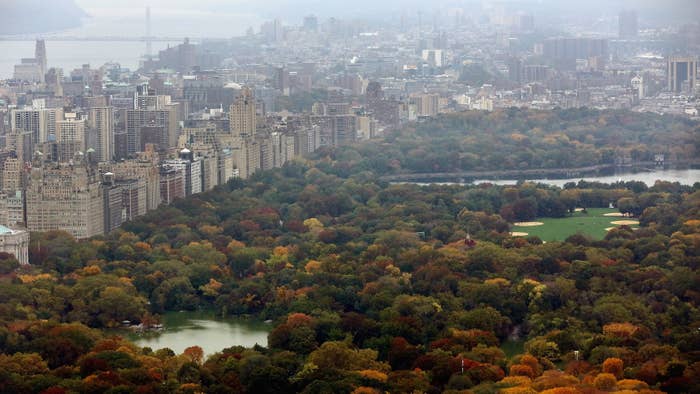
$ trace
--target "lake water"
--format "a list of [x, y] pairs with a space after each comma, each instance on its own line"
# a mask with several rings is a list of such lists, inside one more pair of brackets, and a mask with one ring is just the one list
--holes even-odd
[[[123, 67], [135, 70], [139, 67], [139, 63], [146, 50], [146, 43], [137, 41], [62, 41], [58, 39], [46, 39], [46, 46], [48, 67], [58, 67], [63, 69], [64, 75], [68, 76], [73, 69], [79, 68], [84, 64], [90, 64], [92, 68], [98, 68], [107, 62], [117, 62]], [[14, 65], [19, 64], [21, 58], [33, 58], [35, 41], [24, 41], [0, 40], [0, 79], [8, 79], [13, 77]], [[168, 46], [174, 46], [180, 42], [152, 42], [152, 49], [154, 54]]]
[[155, 350], [163, 348], [169, 348], [179, 355], [188, 347], [197, 345], [201, 347], [206, 355], [210, 355], [225, 348], [238, 345], [248, 347], [252, 347], [256, 344], [267, 347], [267, 335], [273, 327], [269, 324], [236, 318], [219, 319], [214, 314], [207, 312], [169, 312], [164, 315], [162, 321], [165, 330], [158, 332], [130, 333], [126, 337], [140, 347], [149, 347]]
[[[563, 179], [527, 179], [525, 180], [561, 187], [567, 183], [572, 182], [577, 183], [582, 180], [592, 182], [611, 183], [615, 183], [619, 181], [639, 181], [643, 182], [648, 186], [653, 186], [657, 180], [673, 182], [678, 182], [684, 185], [692, 185], [697, 182], [700, 182], [700, 170], [696, 169], [676, 170], [667, 169], [669, 170], [656, 170], [648, 172], [623, 172], [610, 175], [595, 175]], [[479, 179], [467, 183], [475, 184], [490, 183], [497, 185], [514, 185], [519, 181], [515, 179], [496, 179], [492, 180], [486, 179]], [[459, 184], [454, 182], [436, 182], [433, 184]], [[419, 182], [409, 182], [423, 185], [430, 184]]]

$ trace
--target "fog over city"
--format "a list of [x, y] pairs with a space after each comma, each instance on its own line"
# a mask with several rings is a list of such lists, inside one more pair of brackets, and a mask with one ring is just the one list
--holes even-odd
[[[544, 22], [567, 24], [576, 19], [613, 17], [620, 9], [632, 7], [638, 10], [641, 16], [648, 19], [649, 25], [680, 21], [692, 21], [700, 17], [700, 2], [692, 0], [649, 0], [577, 1], [543, 0], [502, 1], [440, 0], [435, 1], [401, 0], [372, 1], [364, 0], [350, 2], [333, 0], [328, 1], [308, 0], [266, 0], [262, 1], [240, 0], [207, 0], [194, 2], [182, 1], [151, 1], [154, 27], [159, 27], [164, 35], [186, 34], [203, 37], [224, 37], [243, 34], [247, 28], [266, 18], [277, 18], [289, 24], [310, 13], [323, 17], [362, 18], [372, 21], [400, 23], [401, 16], [408, 21], [417, 21], [417, 12], [422, 11], [426, 22], [432, 22], [435, 13], [447, 13], [451, 10], [462, 9], [475, 18], [483, 17], [482, 9], [498, 5], [514, 11], [533, 12]], [[127, 1], [119, 2], [79, 0], [78, 4], [104, 28], [114, 22], [116, 31], [110, 29], [111, 34], [115, 34], [121, 23], [139, 23], [143, 16], [143, 1]], [[140, 34], [134, 31], [127, 34]]]
[[[6, 27], [0, 27], [0, 35], [12, 25], [31, 25], [39, 18], [46, 17], [49, 25], [56, 23], [67, 24], [72, 27], [59, 30], [59, 34], [84, 36], [97, 35], [122, 36], [138, 36], [143, 34], [143, 9], [149, 5], [153, 10], [152, 21], [155, 31], [164, 36], [229, 37], [244, 34], [249, 27], [253, 27], [266, 19], [279, 19], [289, 24], [311, 13], [323, 18], [359, 18], [369, 21], [400, 23], [401, 17], [406, 21], [418, 20], [417, 13], [421, 12], [425, 21], [446, 22], [446, 15], [459, 10], [476, 19], [485, 17], [484, 11], [498, 7], [511, 12], [527, 12], [536, 15], [539, 21], [556, 27], [578, 22], [612, 18], [622, 9], [634, 9], [638, 12], [644, 27], [657, 27], [663, 24], [682, 22], [691, 22], [700, 18], [700, 2], [693, 0], [596, 0], [588, 1], [532, 0], [443, 0], [429, 1], [407, 0], [390, 0], [380, 1], [360, 0], [351, 2], [332, 0], [327, 1], [309, 0], [204, 0], [195, 2], [187, 0], [155, 0], [147, 2], [132, 0], [116, 1], [104, 0], [58, 0], [50, 2], [42, 2], [38, 0], [7, 0], [4, 5], [0, 5], [0, 19]], [[32, 18], [27, 18], [29, 14], [21, 10], [32, 9]]]

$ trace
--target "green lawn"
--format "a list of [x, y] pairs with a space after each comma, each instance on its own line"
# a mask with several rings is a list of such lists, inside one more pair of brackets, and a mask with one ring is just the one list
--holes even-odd
[[600, 208], [589, 208], [588, 213], [576, 212], [571, 215], [564, 218], [540, 218], [533, 220], [544, 223], [544, 225], [533, 227], [525, 227], [513, 226], [511, 231], [516, 232], [523, 232], [537, 236], [544, 241], [563, 241], [568, 237], [579, 232], [590, 236], [595, 239], [602, 239], [607, 233], [605, 229], [609, 227], [615, 227], [610, 222], [627, 218], [603, 216], [604, 214], [614, 212], [620, 212], [616, 209]]

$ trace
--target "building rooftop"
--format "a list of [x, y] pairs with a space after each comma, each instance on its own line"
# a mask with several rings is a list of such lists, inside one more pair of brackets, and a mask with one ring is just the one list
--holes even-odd
[[24, 231], [22, 230], [15, 230], [2, 225], [0, 225], [0, 235], [13, 234], [14, 234]]

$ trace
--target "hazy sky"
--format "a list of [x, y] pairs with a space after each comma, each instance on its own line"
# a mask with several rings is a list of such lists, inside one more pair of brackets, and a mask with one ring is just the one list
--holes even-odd
[[687, 21], [700, 20], [700, 0], [450, 0], [225, 0], [118, 0], [75, 0], [92, 18], [74, 33], [82, 35], [118, 35], [139, 36], [144, 34], [144, 11], [146, 3], [152, 7], [152, 34], [160, 36], [193, 36], [228, 37], [243, 34], [248, 27], [258, 28], [263, 21], [278, 17], [288, 24], [300, 24], [303, 15], [315, 14], [322, 18], [333, 16], [343, 18], [361, 17], [374, 18], [396, 17], [402, 13], [414, 17], [418, 9], [422, 9], [427, 17], [437, 10], [461, 7], [475, 14], [481, 13], [485, 5], [502, 4], [511, 11], [530, 11], [541, 22], [549, 18], [564, 15], [587, 17], [614, 16], [623, 8], [639, 10], [641, 21], [653, 22], [654, 17], [661, 24], [669, 23], [675, 18]]

